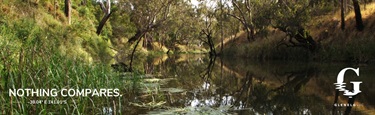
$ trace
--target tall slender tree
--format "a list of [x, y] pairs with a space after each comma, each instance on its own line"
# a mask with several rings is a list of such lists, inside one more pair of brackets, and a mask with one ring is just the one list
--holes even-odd
[[341, 29], [344, 30], [345, 30], [345, 0], [341, 0]]
[[70, 26], [71, 22], [71, 0], [65, 0], [65, 10], [64, 11], [65, 15], [68, 19], [68, 23]]
[[360, 6], [358, 0], [352, 0], [354, 7], [355, 16], [356, 22], [356, 26], [357, 30], [362, 31], [364, 29], [364, 25], [362, 19], [360, 8]]
[[253, 20], [252, 11], [251, 1], [249, 0], [244, 0], [244, 2], [235, 0], [231, 0], [233, 1], [231, 2], [236, 10], [233, 11], [238, 11], [238, 13], [229, 13], [229, 15], [235, 18], [239, 21], [240, 21], [243, 26], [243, 27], [247, 34], [247, 38], [249, 42], [250, 41], [254, 39], [255, 32], [255, 28], [252, 21]]

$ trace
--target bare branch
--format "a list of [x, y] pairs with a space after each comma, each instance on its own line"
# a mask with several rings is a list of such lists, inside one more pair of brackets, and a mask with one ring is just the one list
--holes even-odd
[[227, 13], [229, 15], [235, 18], [240, 21], [243, 25], [246, 25], [246, 23], [239, 17], [233, 14]]
[[101, 2], [99, 2], [99, 4], [104, 13], [107, 14], [107, 9], [103, 3]]

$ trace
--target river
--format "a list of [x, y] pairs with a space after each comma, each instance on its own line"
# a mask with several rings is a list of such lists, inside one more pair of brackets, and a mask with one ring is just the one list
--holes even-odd
[[[135, 62], [138, 66], [138, 70], [144, 74], [137, 77], [124, 75], [123, 80], [136, 79], [140, 79], [134, 83], [132, 89], [127, 92], [123, 98], [125, 105], [121, 112], [132, 114], [342, 114], [346, 113], [359, 114], [373, 114], [375, 105], [375, 81], [374, 77], [375, 73], [375, 66], [366, 64], [334, 63], [303, 62], [289, 61], [256, 61], [249, 59], [227, 57], [211, 59], [204, 55], [166, 55], [149, 58], [139, 63]], [[334, 84], [337, 80], [337, 75], [339, 71], [347, 67], [360, 68], [360, 74], [358, 77], [354, 72], [348, 71], [345, 75], [346, 89], [351, 91], [352, 87], [351, 81], [362, 81], [360, 88], [361, 92], [353, 98], [349, 98], [343, 95], [343, 92], [336, 90]], [[354, 101], [354, 103], [348, 102], [349, 100]]]

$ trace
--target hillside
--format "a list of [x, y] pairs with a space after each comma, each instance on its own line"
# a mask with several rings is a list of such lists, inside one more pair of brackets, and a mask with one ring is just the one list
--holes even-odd
[[[52, 53], [58, 53], [65, 56], [91, 63], [99, 61], [108, 62], [114, 53], [114, 51], [110, 49], [111, 45], [108, 33], [111, 31], [106, 28], [101, 36], [98, 36], [95, 32], [98, 22], [95, 15], [100, 10], [96, 10], [95, 7], [90, 5], [86, 6], [73, 2], [72, 17], [71, 25], [68, 20], [63, 11], [63, 3], [57, 4], [50, 4], [54, 2], [45, 1], [35, 2], [31, 1], [25, 2], [10, 2], [4, 1], [0, 6], [1, 11], [0, 14], [1, 32], [0, 37], [2, 37], [0, 46], [3, 50], [8, 52], [1, 54], [7, 56], [12, 55], [17, 57], [20, 55], [15, 55], [20, 50], [25, 50], [25, 52], [32, 52], [31, 49], [38, 50], [33, 52], [50, 51]], [[48, 55], [51, 53], [44, 53], [44, 55]]]
[[279, 30], [271, 28], [267, 29], [269, 34], [265, 37], [258, 37], [255, 41], [249, 42], [246, 38], [246, 33], [239, 35], [238, 38], [231, 41], [225, 44], [225, 53], [231, 56], [237, 56], [250, 58], [265, 59], [299, 60], [333, 61], [343, 61], [359, 63], [367, 63], [374, 60], [375, 56], [373, 48], [371, 48], [374, 44], [375, 37], [373, 33], [375, 29], [375, 3], [371, 3], [366, 6], [366, 9], [362, 9], [361, 12], [365, 27], [364, 31], [360, 31], [356, 30], [354, 10], [350, 10], [345, 17], [346, 28], [343, 32], [341, 29], [340, 10], [336, 10], [320, 16], [312, 17], [311, 21], [305, 26], [315, 41], [319, 42], [319, 47], [318, 51], [312, 53], [300, 47], [291, 47], [279, 46], [280, 43], [288, 42], [286, 39], [287, 37], [285, 33]]

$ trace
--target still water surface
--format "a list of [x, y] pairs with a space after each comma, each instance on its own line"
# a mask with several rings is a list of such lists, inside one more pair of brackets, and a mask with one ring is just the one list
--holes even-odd
[[[140, 64], [143, 72], [147, 74], [138, 78], [140, 82], [136, 83], [131, 91], [126, 93], [124, 100], [127, 104], [124, 112], [130, 114], [342, 114], [350, 112], [352, 114], [374, 114], [375, 100], [375, 78], [375, 66], [367, 64], [329, 63], [302, 62], [282, 61], [255, 61], [247, 59], [226, 57], [223, 59], [219, 58], [211, 59], [203, 55], [175, 55], [173, 56], [164, 56], [149, 58]], [[340, 92], [336, 91], [334, 85], [339, 71], [347, 67], [360, 68], [360, 77], [356, 76], [354, 72], [347, 72], [345, 75], [345, 81], [347, 84], [347, 89], [351, 89], [350, 81], [363, 81], [359, 88], [362, 92], [353, 98], [355, 106], [351, 108], [343, 106], [334, 106], [334, 103], [341, 104], [348, 104], [349, 99]]]

